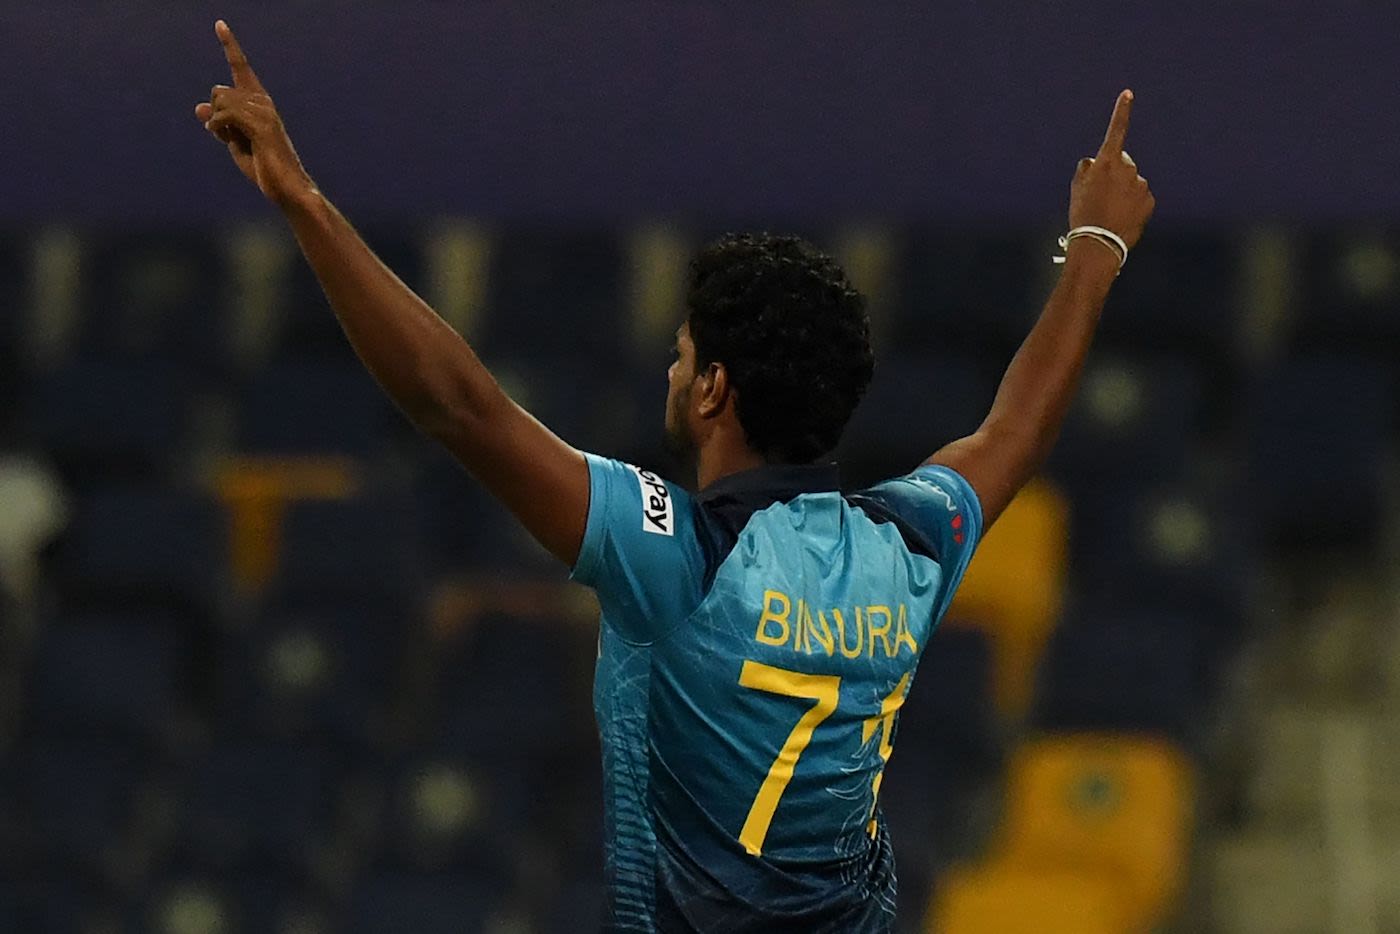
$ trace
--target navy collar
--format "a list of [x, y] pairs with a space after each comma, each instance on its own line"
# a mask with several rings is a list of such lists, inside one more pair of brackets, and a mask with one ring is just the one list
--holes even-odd
[[840, 490], [839, 468], [835, 463], [798, 465], [772, 464], [760, 466], [722, 477], [697, 493], [695, 499], [703, 505], [723, 499], [748, 499], [757, 495], [774, 502], [789, 500], [803, 494]]

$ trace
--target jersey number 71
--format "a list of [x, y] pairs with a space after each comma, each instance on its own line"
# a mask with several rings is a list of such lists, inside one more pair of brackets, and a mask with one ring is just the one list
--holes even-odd
[[[841, 680], [839, 676], [807, 674], [769, 666], [752, 660], [745, 660], [738, 682], [744, 687], [784, 696], [815, 700], [815, 705], [803, 714], [791, 732], [769, 770], [751, 806], [738, 839], [750, 855], [759, 856], [780, 799], [792, 777], [798, 760], [810, 742], [816, 729], [838, 706]], [[907, 672], [894, 690], [882, 701], [880, 713], [865, 722], [862, 741], [868, 741], [876, 728], [883, 728], [879, 753], [886, 762], [893, 752], [890, 737], [894, 716], [903, 702], [909, 679]], [[881, 769], [872, 782], [872, 794], [877, 797], [883, 773]]]

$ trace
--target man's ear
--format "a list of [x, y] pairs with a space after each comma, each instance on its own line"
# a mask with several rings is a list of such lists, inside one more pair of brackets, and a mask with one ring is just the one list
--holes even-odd
[[731, 393], [727, 371], [721, 363], [710, 363], [699, 377], [697, 404], [697, 411], [701, 418], [713, 418], [723, 411]]

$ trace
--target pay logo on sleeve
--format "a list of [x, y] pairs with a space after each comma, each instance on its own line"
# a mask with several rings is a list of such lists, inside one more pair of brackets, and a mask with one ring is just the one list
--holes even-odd
[[650, 533], [668, 536], [674, 536], [673, 499], [667, 486], [658, 476], [650, 471], [627, 465], [637, 476], [641, 498], [642, 514], [642, 530]]

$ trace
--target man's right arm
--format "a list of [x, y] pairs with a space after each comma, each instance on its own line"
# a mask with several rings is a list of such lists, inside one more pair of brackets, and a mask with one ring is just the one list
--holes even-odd
[[590, 474], [585, 457], [538, 422], [506, 395], [466, 342], [374, 255], [350, 224], [319, 191], [301, 165], [275, 107], [227, 25], [220, 21], [215, 27], [233, 77], [233, 87], [216, 86], [194, 112], [212, 134], [226, 144], [236, 165], [284, 214], [355, 351], [377, 381], [416, 425], [445, 445], [460, 462], [497, 496], [550, 552], [572, 566], [584, 539], [590, 496]]

